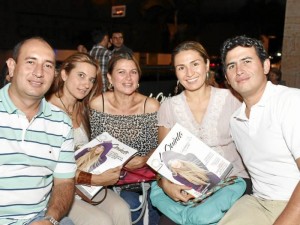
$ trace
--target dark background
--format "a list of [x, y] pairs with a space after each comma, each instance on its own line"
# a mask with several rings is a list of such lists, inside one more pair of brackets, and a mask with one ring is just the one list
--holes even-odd
[[[0, 50], [10, 50], [20, 40], [30, 36], [37, 35], [44, 37], [51, 42], [55, 49], [76, 49], [77, 44], [83, 44], [91, 49], [91, 31], [97, 28], [104, 27], [109, 30], [120, 27], [125, 33], [125, 43], [136, 52], [161, 53], [170, 53], [173, 47], [183, 40], [194, 40], [199, 41], [207, 48], [209, 55], [218, 55], [220, 46], [225, 39], [235, 35], [244, 34], [259, 38], [261, 34], [270, 37], [269, 50], [271, 54], [281, 50], [284, 22], [286, 0], [125, 0], [115, 0], [109, 1], [101, 0], [0, 0], [0, 27], [1, 31], [0, 42]], [[111, 18], [111, 7], [115, 5], [126, 5], [126, 18]]]

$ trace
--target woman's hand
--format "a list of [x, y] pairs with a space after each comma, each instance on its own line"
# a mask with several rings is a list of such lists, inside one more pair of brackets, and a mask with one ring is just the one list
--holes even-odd
[[181, 185], [175, 184], [171, 182], [165, 178], [161, 178], [161, 187], [167, 195], [175, 201], [179, 201], [186, 202], [194, 197], [186, 192], [186, 190], [190, 190], [191, 188], [184, 185]]
[[119, 180], [121, 169], [123, 167], [119, 166], [108, 170], [100, 174], [93, 174], [92, 176], [92, 180], [91, 185], [98, 186], [105, 186], [114, 185]]
[[131, 170], [137, 169], [143, 167], [146, 163], [149, 157], [145, 156], [136, 156], [128, 162], [125, 166], [126, 169]]

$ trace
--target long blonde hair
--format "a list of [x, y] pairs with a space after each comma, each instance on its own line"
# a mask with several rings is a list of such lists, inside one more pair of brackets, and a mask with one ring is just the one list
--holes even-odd
[[[101, 155], [104, 151], [104, 146], [101, 145], [97, 145], [93, 147], [86, 153], [78, 159], [77, 158], [76, 162], [78, 169], [86, 172], [90, 172], [90, 167], [96, 163], [99, 159]], [[97, 150], [102, 146], [102, 148], [103, 148], [101, 152], [97, 152]]]
[[168, 162], [168, 166], [172, 172], [173, 176], [175, 176], [179, 175], [187, 180], [191, 183], [195, 185], [204, 185], [208, 184], [209, 179], [207, 175], [207, 171], [205, 169], [201, 168], [194, 163], [193, 162], [177, 159], [173, 159]]

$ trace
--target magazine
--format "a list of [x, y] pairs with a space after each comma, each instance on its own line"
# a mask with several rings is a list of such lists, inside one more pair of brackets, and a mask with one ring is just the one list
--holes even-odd
[[170, 131], [150, 157], [147, 162], [147, 164], [164, 177], [177, 184], [183, 184], [192, 188], [193, 189], [186, 191], [192, 195], [198, 197], [205, 193], [217, 184], [230, 173], [233, 167], [231, 163], [205, 144], [199, 139], [179, 124], [177, 122], [174, 127]]
[[[125, 165], [138, 151], [130, 147], [119, 141], [108, 133], [104, 132], [88, 143], [76, 151], [75, 152], [75, 158], [78, 169], [83, 171], [88, 172], [95, 174], [99, 174], [107, 170], [121, 165]], [[75, 186], [91, 200], [102, 188], [102, 186], [75, 185]]]

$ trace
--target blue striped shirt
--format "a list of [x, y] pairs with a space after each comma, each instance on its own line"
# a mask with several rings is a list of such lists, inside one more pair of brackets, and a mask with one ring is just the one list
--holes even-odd
[[71, 120], [65, 113], [55, 106], [42, 99], [39, 111], [34, 118], [30, 121], [26, 118], [25, 114], [18, 109], [11, 100], [8, 94], [8, 90], [10, 83], [0, 90], [0, 224], [6, 224], [7, 219], [29, 219], [35, 216], [36, 214], [45, 209], [49, 200], [53, 183], [53, 178], [72, 178], [75, 176], [76, 166], [74, 158], [74, 151], [73, 132]]

